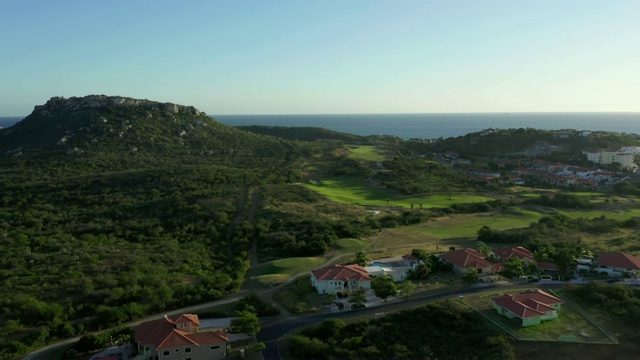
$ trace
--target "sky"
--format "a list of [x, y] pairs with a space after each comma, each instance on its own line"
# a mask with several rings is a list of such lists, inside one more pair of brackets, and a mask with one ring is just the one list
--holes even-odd
[[116, 95], [189, 105], [213, 115], [238, 114], [454, 113], [487, 112], [640, 112], [640, 0], [537, 0], [533, 1], [469, 0], [416, 1], [338, 0], [173, 1], [163, 0], [0, 0], [0, 116], [24, 116], [53, 96]]

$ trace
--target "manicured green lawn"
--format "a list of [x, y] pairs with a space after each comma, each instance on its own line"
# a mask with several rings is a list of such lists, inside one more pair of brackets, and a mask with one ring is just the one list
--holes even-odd
[[580, 218], [580, 217], [589, 219], [597, 217], [605, 216], [607, 218], [616, 220], [621, 221], [640, 216], [640, 208], [630, 207], [619, 207], [621, 208], [602, 210], [589, 210], [567, 211], [562, 211], [561, 213], [568, 216], [572, 218]]
[[571, 192], [570, 195], [585, 197], [596, 197], [605, 196], [605, 194], [598, 192]]
[[369, 244], [366, 242], [355, 239], [349, 238], [346, 238], [337, 240], [335, 248], [341, 252], [356, 252], [363, 249]]
[[383, 161], [388, 157], [386, 151], [380, 149], [374, 146], [349, 146], [350, 151], [349, 158], [361, 160], [372, 161]]
[[[566, 303], [562, 304], [558, 319], [543, 322], [539, 325], [528, 327], [521, 327], [520, 323], [515, 319], [510, 319], [497, 313], [492, 307], [491, 298], [503, 294], [501, 293], [497, 293], [465, 297], [464, 302], [472, 307], [485, 317], [491, 320], [497, 324], [502, 328], [517, 338], [541, 341], [557, 341], [560, 336], [570, 336], [575, 337], [578, 342], [591, 343], [589, 342], [604, 343], [609, 343], [613, 344], [614, 342], [594, 324], [582, 315], [575, 309], [571, 305]], [[510, 293], [516, 293], [523, 290], [515, 290]]]
[[469, 216], [458, 216], [429, 223], [423, 226], [408, 228], [407, 231], [428, 234], [437, 238], [445, 239], [477, 237], [477, 232], [481, 227], [486, 225], [496, 230], [502, 230], [516, 228], [527, 227], [530, 223], [535, 222], [543, 216], [540, 213], [526, 210], [522, 210], [502, 214], [498, 213], [492, 216], [488, 216], [488, 214], [480, 214]]
[[251, 269], [248, 276], [250, 281], [257, 281], [264, 285], [281, 283], [284, 282], [296, 274], [311, 270], [318, 267], [322, 266], [327, 259], [324, 257], [295, 257], [293, 258], [289, 258], [281, 259], [262, 264]]
[[455, 204], [485, 202], [493, 199], [485, 196], [468, 194], [437, 194], [422, 196], [405, 197], [389, 190], [375, 187], [368, 184], [365, 179], [344, 177], [321, 180], [319, 184], [305, 184], [304, 186], [319, 193], [332, 201], [344, 203], [369, 205], [390, 206], [398, 206], [410, 208], [413, 203], [414, 208], [419, 208], [421, 204], [423, 208], [443, 207], [447, 207]]

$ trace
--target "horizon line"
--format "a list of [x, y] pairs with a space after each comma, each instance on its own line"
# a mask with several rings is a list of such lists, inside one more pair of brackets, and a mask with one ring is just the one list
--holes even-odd
[[[493, 114], [500, 115], [523, 114], [640, 114], [640, 110], [638, 111], [535, 111], [495, 112], [491, 111], [469, 112], [403, 112], [359, 113], [275, 113], [233, 113], [221, 114], [207, 113], [208, 116], [303, 116], [326, 115], [461, 115], [465, 114], [469, 115], [476, 114]], [[30, 115], [2, 115], [0, 118], [25, 118]]]

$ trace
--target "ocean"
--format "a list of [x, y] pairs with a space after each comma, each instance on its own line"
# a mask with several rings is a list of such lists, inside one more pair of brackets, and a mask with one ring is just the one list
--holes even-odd
[[[252, 125], [298, 127], [321, 127], [341, 132], [359, 135], [394, 135], [404, 139], [413, 138], [423, 138], [456, 137], [490, 128], [534, 128], [548, 130], [568, 129], [619, 132], [640, 134], [640, 113], [471, 113], [439, 114], [428, 113], [424, 114], [353, 114], [299, 115], [211, 115], [215, 119], [224, 124], [232, 126]], [[17, 117], [0, 118], [0, 127], [9, 127], [23, 118]]]

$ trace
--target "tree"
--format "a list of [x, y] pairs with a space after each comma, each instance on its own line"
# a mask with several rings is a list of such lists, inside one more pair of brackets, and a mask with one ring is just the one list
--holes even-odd
[[429, 264], [424, 263], [420, 263], [413, 269], [409, 269], [408, 274], [408, 279], [415, 280], [420, 280], [428, 278], [430, 272], [430, 268]]
[[356, 264], [362, 266], [366, 266], [366, 265], [369, 260], [369, 259], [364, 252], [360, 251], [356, 253]]
[[478, 241], [475, 246], [474, 250], [480, 253], [486, 257], [491, 253], [491, 248], [482, 241]]
[[474, 284], [478, 282], [478, 276], [477, 269], [475, 268], [469, 268], [462, 276], [462, 280], [469, 285], [470, 285]]
[[231, 326], [239, 331], [239, 332], [244, 333], [251, 337], [255, 337], [261, 328], [260, 321], [253, 307], [249, 305], [245, 307], [245, 310], [237, 311], [235, 312], [236, 318], [231, 321]]
[[524, 266], [521, 258], [514, 257], [509, 259], [504, 262], [504, 269], [501, 274], [505, 277], [510, 279], [519, 277], [524, 275]]
[[556, 265], [558, 269], [558, 273], [561, 279], [564, 280], [570, 278], [574, 271], [577, 257], [576, 250], [569, 248], [565, 248], [558, 250], [553, 258], [553, 261]]
[[364, 307], [364, 304], [367, 300], [365, 296], [365, 290], [363, 289], [359, 289], [353, 292], [352, 293], [349, 302], [353, 304], [354, 308], [360, 308]]
[[429, 253], [426, 251], [422, 249], [414, 249], [411, 251], [411, 255], [417, 258], [418, 260], [423, 261], [428, 261], [429, 259]]
[[381, 298], [386, 303], [388, 297], [397, 293], [397, 287], [395, 282], [392, 277], [386, 276], [380, 276], [374, 278], [371, 282], [371, 288], [373, 289], [375, 296]]
[[416, 286], [410, 281], [406, 281], [404, 282], [399, 284], [398, 288], [402, 294], [402, 296], [406, 299], [408, 298], [415, 289]]

